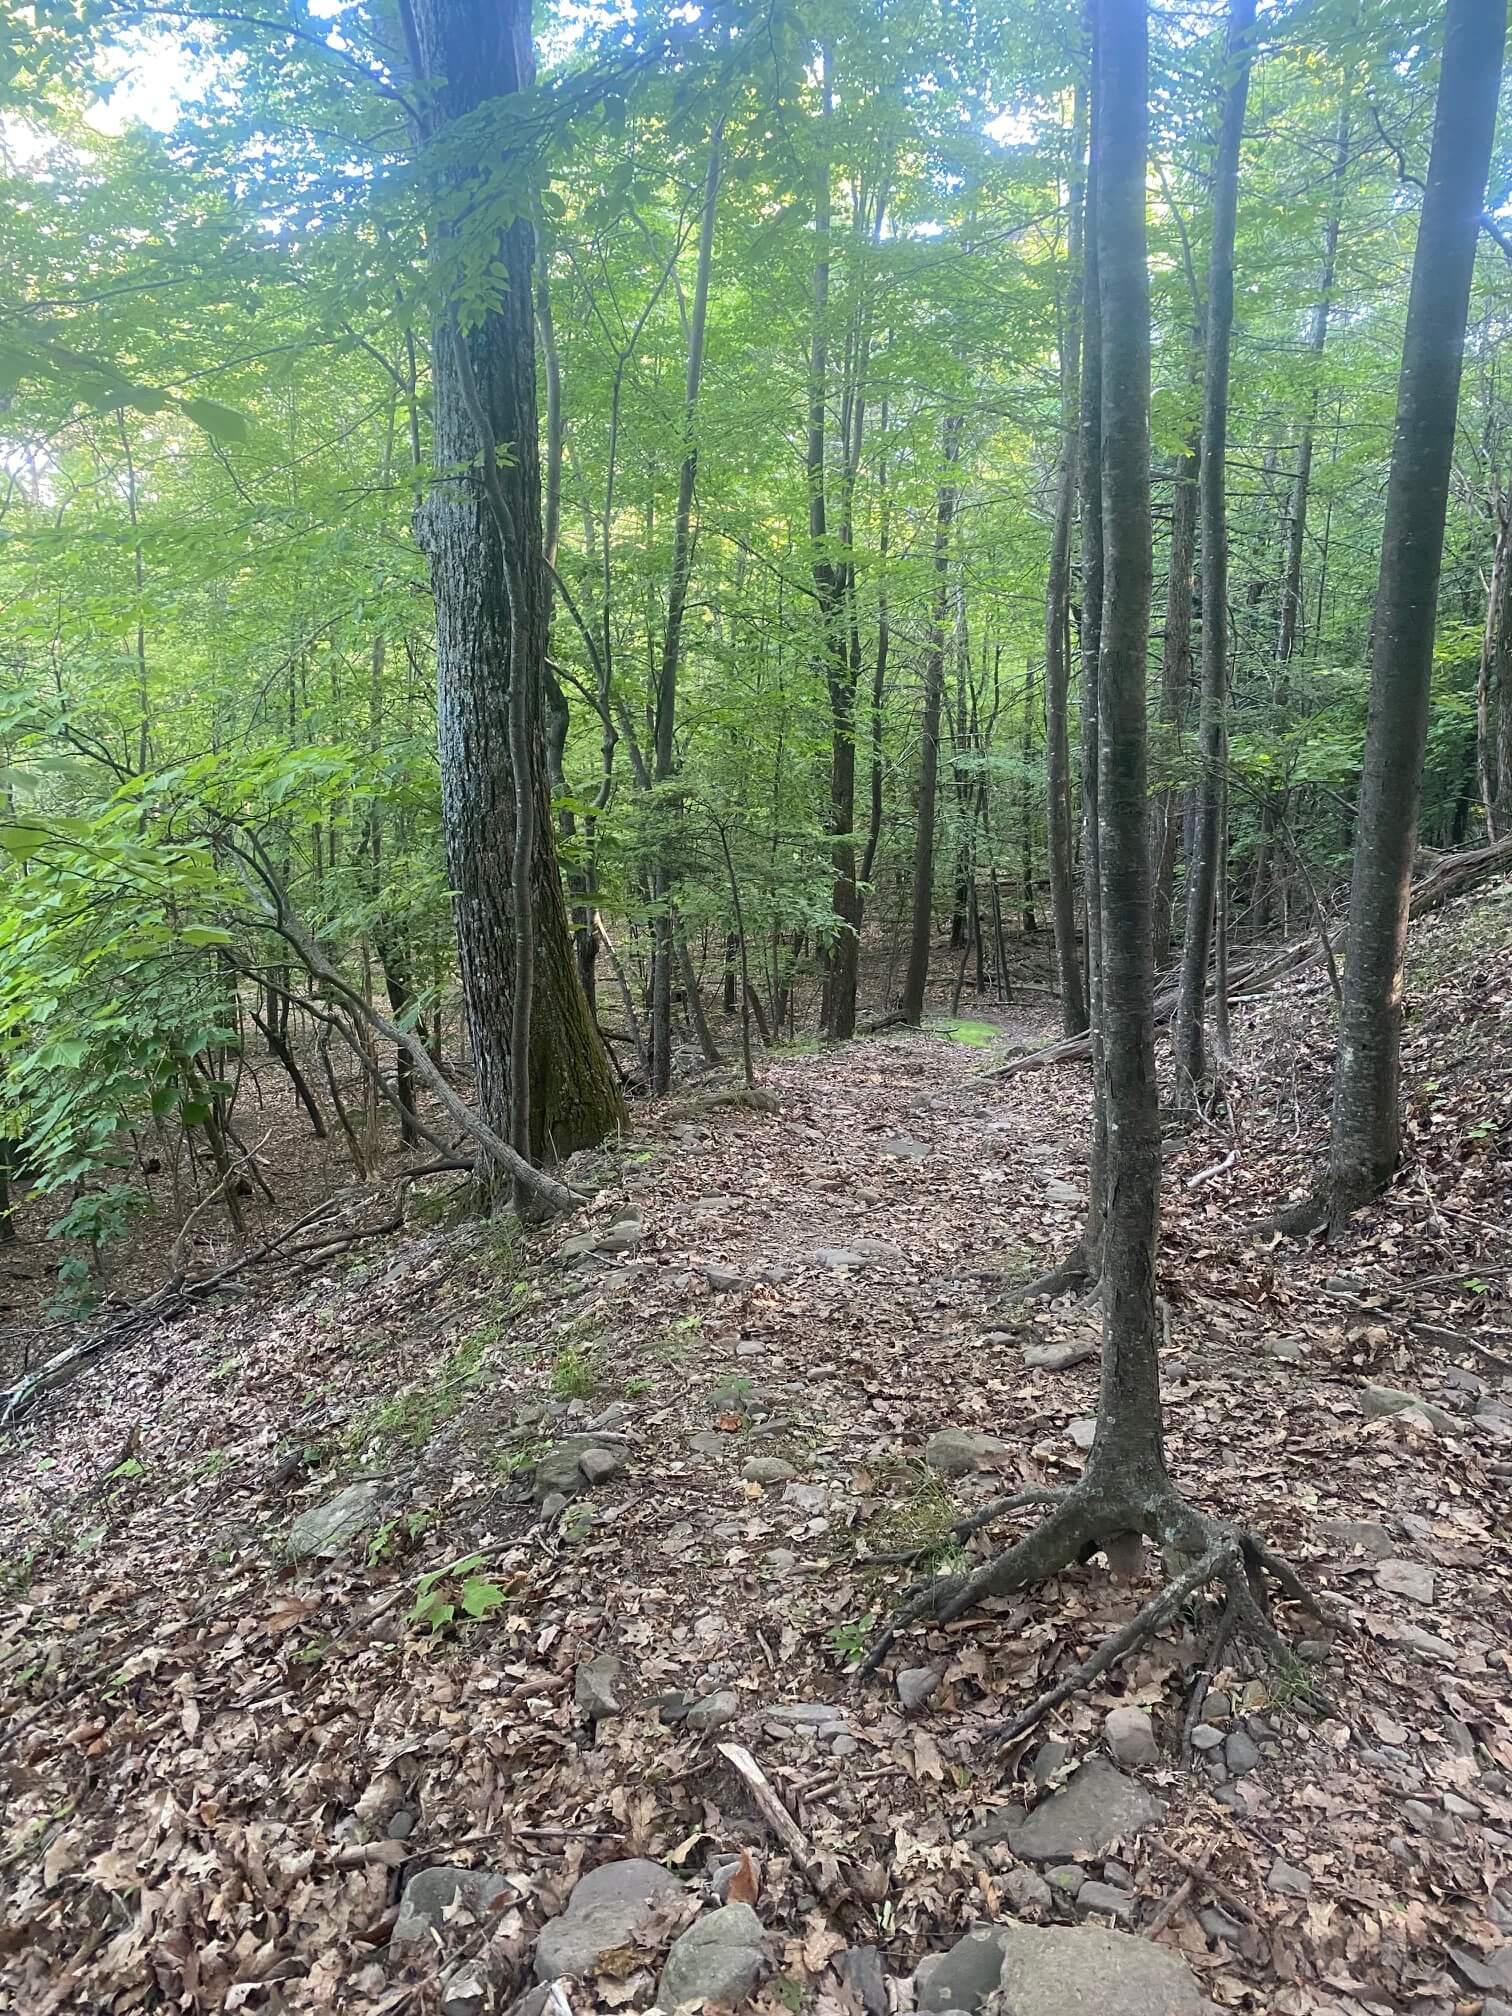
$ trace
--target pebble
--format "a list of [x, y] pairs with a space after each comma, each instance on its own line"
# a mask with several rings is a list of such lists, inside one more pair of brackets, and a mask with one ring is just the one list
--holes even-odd
[[943, 1679], [944, 1669], [939, 1663], [928, 1666], [906, 1669], [896, 1675], [896, 1687], [899, 1698], [905, 1710], [915, 1710], [923, 1706], [938, 1690]]
[[620, 1669], [619, 1661], [611, 1655], [606, 1654], [578, 1664], [575, 1677], [574, 1696], [576, 1705], [590, 1723], [620, 1715], [622, 1708], [615, 1691]]
[[1072, 1899], [1077, 1897], [1086, 1880], [1085, 1871], [1077, 1864], [1067, 1864], [1048, 1870], [1046, 1880], [1051, 1888]]
[[608, 1449], [592, 1448], [582, 1452], [578, 1459], [579, 1468], [590, 1485], [597, 1485], [606, 1482], [620, 1472], [622, 1465], [618, 1456]]
[[1122, 1891], [1104, 1882], [1084, 1881], [1077, 1895], [1077, 1906], [1083, 1913], [1109, 1915], [1121, 1920], [1132, 1919], [1135, 1901]]
[[1004, 1890], [1016, 1913], [1032, 1910], [1044, 1910], [1050, 1908], [1053, 1893], [1048, 1882], [1035, 1871], [1022, 1867], [1015, 1867], [1008, 1872], [1004, 1880]]
[[706, 1731], [723, 1725], [735, 1719], [739, 1712], [739, 1698], [733, 1690], [720, 1690], [702, 1698], [691, 1706], [686, 1713], [686, 1725], [691, 1730]]
[[1312, 1879], [1307, 1873], [1278, 1856], [1273, 1863], [1266, 1879], [1266, 1888], [1274, 1894], [1308, 1897], [1312, 1889]]
[[1069, 1432], [1074, 1445], [1078, 1450], [1087, 1451], [1091, 1449], [1095, 1440], [1097, 1425], [1095, 1416], [1075, 1419], [1070, 1423]]
[[1119, 1706], [1110, 1711], [1105, 1718], [1104, 1731], [1111, 1752], [1119, 1764], [1135, 1768], [1151, 1766], [1158, 1761], [1159, 1752], [1149, 1714], [1144, 1710], [1131, 1706]]
[[1235, 1730], [1228, 1735], [1224, 1748], [1224, 1760], [1227, 1769], [1232, 1776], [1241, 1776], [1259, 1767], [1262, 1760], [1259, 1750], [1250, 1736], [1242, 1730]]
[[1201, 1752], [1215, 1751], [1225, 1740], [1223, 1731], [1203, 1722], [1194, 1728], [1191, 1739], [1194, 1747]]
[[1244, 1929], [1238, 1922], [1219, 1909], [1212, 1907], [1199, 1911], [1199, 1925], [1209, 1939], [1238, 1945], [1242, 1939]]

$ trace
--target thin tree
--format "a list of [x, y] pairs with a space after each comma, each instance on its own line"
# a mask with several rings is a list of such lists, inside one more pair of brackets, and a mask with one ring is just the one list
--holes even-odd
[[1202, 581], [1201, 690], [1194, 844], [1187, 871], [1187, 896], [1175, 1043], [1178, 1099], [1191, 1098], [1205, 1076], [1204, 1016], [1225, 808], [1223, 777], [1227, 751], [1228, 601], [1226, 466], [1229, 384], [1234, 312], [1234, 251], [1240, 156], [1249, 81], [1256, 0], [1230, 0], [1225, 52], [1227, 81], [1214, 176], [1213, 219], [1207, 293], [1204, 395], [1198, 482]]
[[[655, 782], [666, 786], [675, 773], [675, 720], [683, 625], [692, 566], [692, 515], [698, 464], [696, 424], [704, 361], [714, 233], [721, 172], [724, 118], [716, 118], [711, 132], [702, 201], [693, 300], [689, 319], [682, 428], [683, 448], [675, 513], [673, 554], [665, 632], [655, 696], [653, 754]], [[659, 907], [655, 919], [652, 1000], [651, 1091], [664, 1094], [671, 1084], [671, 1041], [672, 973], [677, 950], [669, 873], [664, 860], [656, 868], [654, 882]], [[670, 817], [671, 806], [662, 804], [662, 819]], [[690, 1003], [697, 998], [696, 979], [690, 993]]]
[[[528, 0], [401, 0], [410, 63], [426, 87], [418, 137], [435, 166], [437, 227], [431, 239], [437, 327], [433, 361], [435, 466], [440, 473], [417, 515], [417, 532], [430, 564], [437, 617], [438, 719], [443, 829], [454, 905], [464, 1000], [478, 1078], [478, 1106], [487, 1125], [533, 1162], [596, 1142], [624, 1120], [623, 1106], [590, 1016], [574, 960], [549, 808], [539, 706], [547, 621], [532, 303], [534, 237], [527, 210], [532, 164], [518, 139], [517, 113], [504, 112], [485, 190], [447, 142], [447, 128], [530, 88], [534, 68]], [[458, 312], [472, 276], [497, 261], [505, 279], [497, 304], [470, 321]], [[439, 220], [465, 213], [466, 229]]]
[[1069, 731], [1069, 694], [1071, 647], [1071, 547], [1076, 505], [1082, 301], [1081, 257], [1084, 102], [1079, 88], [1074, 101], [1066, 298], [1060, 343], [1061, 443], [1045, 620], [1045, 726], [1047, 847], [1053, 924], [1064, 1033], [1075, 1036], [1088, 1026], [1075, 924], [1075, 896], [1072, 851], [1072, 773]]
[[1083, 1663], [996, 1733], [1009, 1741], [1164, 1625], [1212, 1580], [1226, 1587], [1225, 1630], [1241, 1624], [1267, 1649], [1282, 1649], [1254, 1594], [1263, 1568], [1271, 1569], [1291, 1596], [1307, 1600], [1294, 1574], [1249, 1534], [1199, 1513], [1178, 1494], [1165, 1465], [1159, 1375], [1155, 1264], [1159, 1216], [1160, 1144], [1154, 1042], [1154, 981], [1146, 746], [1146, 651], [1153, 571], [1149, 471], [1150, 335], [1146, 242], [1147, 24], [1145, 0], [1101, 0], [1097, 6], [1093, 120], [1101, 332], [1101, 447], [1104, 583], [1100, 634], [1098, 807], [1103, 981], [1103, 1067], [1107, 1120], [1102, 1383], [1096, 1435], [1083, 1477], [1066, 1492], [1031, 1488], [999, 1499], [954, 1530], [962, 1538], [1025, 1505], [1051, 1508], [1034, 1530], [968, 1575], [936, 1580], [903, 1609], [868, 1656], [864, 1670], [874, 1669], [900, 1626], [930, 1610], [947, 1621], [981, 1599], [1017, 1590], [1100, 1548], [1132, 1567], [1141, 1534], [1189, 1564]]
[[918, 1027], [923, 1017], [933, 932], [934, 834], [938, 789], [939, 737], [943, 696], [950, 540], [957, 499], [957, 477], [963, 416], [954, 412], [943, 421], [942, 472], [937, 498], [933, 560], [935, 585], [929, 646], [926, 661], [908, 960], [900, 1010], [905, 1022]]
[[1333, 1091], [1329, 1167], [1320, 1190], [1281, 1220], [1289, 1230], [1339, 1224], [1387, 1185], [1401, 1160], [1400, 1050], [1411, 875], [1417, 840], [1437, 601], [1470, 291], [1494, 129], [1506, 30], [1506, 0], [1447, 0], [1434, 125], [1410, 288], [1382, 544], [1348, 930], [1348, 950]]

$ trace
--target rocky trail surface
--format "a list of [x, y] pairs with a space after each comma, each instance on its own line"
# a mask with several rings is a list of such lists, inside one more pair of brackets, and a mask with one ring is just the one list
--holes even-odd
[[[1422, 1170], [1344, 1253], [1255, 1245], [1241, 1228], [1304, 1164], [1308, 1001], [1287, 996], [1248, 1018], [1231, 1126], [1170, 1142], [1163, 1272], [1169, 1460], [1180, 1487], [1208, 1510], [1263, 1529], [1342, 1611], [1349, 1635], [1279, 1612], [1297, 1658], [1281, 1672], [1208, 1651], [1213, 1617], [1199, 1608], [1008, 1752], [988, 1733], [1134, 1613], [1161, 1572], [1152, 1554], [1122, 1579], [1101, 1558], [950, 1625], [907, 1632], [872, 1683], [852, 1671], [917, 1569], [872, 1556], [960, 1557], [949, 1528], [997, 1493], [1074, 1477], [1096, 1408], [1099, 1332], [1092, 1312], [1008, 1297], [1064, 1254], [1079, 1224], [1086, 1080], [1074, 1068], [997, 1081], [983, 1071], [1029, 1028], [999, 1029], [987, 1050], [933, 1032], [766, 1060], [777, 1112], [669, 1105], [590, 1169], [598, 1201], [572, 1224], [530, 1234], [440, 1221], [118, 1349], [30, 1417], [0, 1473], [5, 1720], [0, 2009], [482, 2012], [727, 2004], [861, 2016], [911, 2009], [1161, 2016], [1201, 2009], [1509, 2016], [1512, 2004], [1512, 1726], [1506, 1517], [1512, 1436], [1498, 1278], [1465, 1280], [1486, 1254], [1505, 1145], [1482, 1132], [1489, 1071], [1421, 1104]], [[1309, 1705], [1323, 1659], [1337, 1717]]]

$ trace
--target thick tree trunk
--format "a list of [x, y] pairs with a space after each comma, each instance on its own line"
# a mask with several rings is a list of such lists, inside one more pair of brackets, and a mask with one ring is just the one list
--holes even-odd
[[1228, 78], [1214, 175], [1213, 222], [1207, 294], [1206, 350], [1199, 486], [1202, 562], [1202, 677], [1194, 850], [1189, 860], [1176, 1043], [1177, 1098], [1190, 1098], [1205, 1075], [1204, 1018], [1220, 857], [1227, 704], [1228, 572], [1226, 500], [1226, 457], [1231, 338], [1234, 315], [1234, 247], [1241, 146], [1248, 89], [1256, 0], [1230, 0], [1226, 45]]
[[933, 931], [934, 836], [938, 788], [939, 737], [943, 693], [950, 540], [956, 500], [956, 473], [963, 420], [959, 413], [947, 416], [943, 429], [943, 470], [938, 496], [934, 545], [935, 590], [930, 643], [926, 661], [909, 950], [901, 1007], [904, 1021], [917, 1027], [923, 1019]]
[[1153, 1030], [1153, 954], [1150, 927], [1151, 867], [1147, 820], [1145, 663], [1152, 573], [1149, 461], [1150, 335], [1146, 254], [1147, 24], [1144, 0], [1102, 0], [1097, 127], [1097, 227], [1101, 359], [1101, 445], [1104, 584], [1100, 645], [1098, 818], [1103, 983], [1102, 1048], [1107, 1120], [1107, 1200], [1103, 1246], [1104, 1349], [1098, 1429], [1086, 1472], [1094, 1491], [1103, 1479], [1122, 1503], [1169, 1493], [1163, 1454], [1154, 1273], [1159, 1211], [1160, 1146]]
[[1469, 296], [1494, 127], [1505, 35], [1506, 0], [1447, 0], [1434, 128], [1411, 283], [1383, 537], [1349, 921], [1348, 955], [1334, 1086], [1327, 1206], [1334, 1222], [1384, 1187], [1400, 1158], [1399, 1066], [1409, 889], [1417, 835], [1436, 611]]
[[[624, 1121], [623, 1106], [587, 1008], [574, 961], [551, 823], [539, 714], [539, 679], [547, 641], [532, 305], [533, 234], [527, 218], [515, 215], [496, 233], [485, 232], [473, 210], [466, 237], [439, 235], [432, 248], [440, 307], [434, 361], [434, 461], [446, 475], [429, 492], [416, 528], [430, 564], [437, 614], [438, 732], [442, 779], [442, 821], [455, 907], [462, 988], [478, 1079], [478, 1106], [489, 1128], [508, 1138], [513, 1100], [510, 1048], [517, 952], [511, 898], [519, 786], [532, 793], [535, 813], [528, 876], [535, 953], [529, 1072], [531, 1157], [562, 1156], [600, 1139]], [[528, 5], [521, 0], [405, 0], [405, 23], [414, 67], [427, 88], [428, 141], [449, 123], [530, 86], [533, 70]], [[505, 552], [487, 501], [469, 476], [480, 452], [464, 375], [468, 362], [490, 434], [510, 451], [497, 468], [514, 528], [518, 605], [511, 620]], [[462, 334], [465, 363], [451, 337], [456, 325], [451, 302], [491, 257], [501, 260], [508, 279], [498, 306]], [[528, 778], [517, 779], [510, 758], [510, 690], [516, 675], [532, 685]]]
[[1070, 195], [1071, 220], [1068, 243], [1068, 293], [1060, 347], [1062, 441], [1049, 569], [1045, 630], [1046, 813], [1051, 904], [1064, 1033], [1075, 1035], [1088, 1025], [1075, 923], [1075, 894], [1072, 851], [1072, 773], [1069, 732], [1071, 544], [1076, 505], [1078, 438], [1074, 421], [1079, 409], [1082, 274], [1080, 158], [1084, 112], [1079, 91], [1073, 118], [1073, 147], [1077, 156]]

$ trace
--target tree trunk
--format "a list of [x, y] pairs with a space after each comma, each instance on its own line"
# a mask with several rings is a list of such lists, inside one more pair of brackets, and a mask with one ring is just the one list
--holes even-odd
[[1437, 600], [1470, 288], [1492, 141], [1505, 37], [1506, 0], [1447, 0], [1433, 136], [1412, 274], [1383, 537], [1349, 920], [1348, 953], [1334, 1086], [1327, 1206], [1334, 1223], [1386, 1186], [1400, 1158], [1399, 1067], [1409, 888], [1417, 835]]
[[1234, 247], [1241, 146], [1248, 89], [1256, 0], [1230, 0], [1226, 45], [1228, 79], [1214, 174], [1213, 223], [1207, 294], [1205, 375], [1199, 478], [1202, 567], [1202, 679], [1194, 852], [1189, 859], [1176, 1044], [1177, 1099], [1192, 1097], [1205, 1075], [1204, 1017], [1221, 846], [1221, 814], [1226, 747], [1228, 602], [1226, 463], [1231, 338], [1234, 315]]
[[1512, 502], [1498, 490], [1492, 502], [1497, 529], [1477, 685], [1477, 762], [1480, 793], [1490, 839], [1497, 840], [1512, 830]]
[[[665, 633], [655, 697], [653, 775], [657, 784], [669, 783], [675, 772], [675, 719], [682, 632], [692, 561], [692, 512], [699, 458], [695, 430], [703, 367], [715, 221], [719, 189], [724, 121], [720, 116], [711, 131], [702, 205], [693, 302], [689, 320], [683, 415], [683, 451], [675, 512], [673, 554]], [[665, 858], [655, 866], [653, 881], [658, 904], [654, 928], [651, 1053], [651, 1091], [665, 1095], [671, 1085], [671, 1029], [672, 973], [677, 951], [670, 873]], [[702, 1042], [707, 1033], [699, 1005], [696, 1018]], [[668, 801], [660, 808], [663, 819], [671, 820], [674, 809]], [[696, 1002], [690, 962], [685, 963]]]
[[930, 642], [926, 663], [909, 952], [901, 1004], [903, 1021], [916, 1027], [922, 1022], [930, 959], [933, 919], [934, 832], [938, 786], [939, 735], [943, 694], [950, 538], [956, 499], [956, 473], [963, 416], [951, 413], [943, 426], [943, 471], [938, 495], [934, 548], [935, 589]]
[[1060, 351], [1062, 445], [1050, 558], [1045, 627], [1045, 734], [1047, 845], [1052, 914], [1064, 1034], [1075, 1035], [1088, 1026], [1075, 919], [1075, 895], [1072, 852], [1072, 776], [1069, 735], [1071, 540], [1076, 504], [1078, 437], [1073, 421], [1079, 409], [1081, 322], [1081, 158], [1084, 111], [1079, 89], [1073, 115], [1074, 168], [1070, 196], [1070, 225], [1068, 243], [1068, 293]]
[[[1191, 621], [1196, 542], [1197, 494], [1200, 460], [1196, 443], [1173, 464], [1173, 486], [1159, 713], [1162, 730], [1164, 769], [1174, 769], [1181, 727], [1186, 719], [1192, 680]], [[1156, 963], [1164, 964], [1170, 957], [1175, 868], [1182, 815], [1182, 793], [1171, 783], [1162, 788], [1156, 800], [1153, 927]]]
[[1146, 254], [1147, 24], [1144, 0], [1102, 0], [1097, 124], [1097, 239], [1101, 358], [1101, 450], [1104, 581], [1099, 666], [1098, 860], [1101, 892], [1103, 1074], [1107, 1119], [1107, 1198], [1103, 1248], [1104, 1347], [1098, 1427], [1086, 1474], [1095, 1490], [1104, 1478], [1122, 1502], [1167, 1494], [1160, 1404], [1155, 1269], [1159, 1211], [1160, 1146], [1153, 1030], [1153, 953], [1150, 929], [1151, 867], [1147, 819], [1145, 662], [1152, 573], [1149, 467], [1150, 335]]
[[[434, 461], [442, 473], [418, 515], [417, 533], [429, 560], [437, 614], [438, 735], [442, 780], [442, 821], [455, 908], [461, 978], [483, 1117], [495, 1134], [508, 1138], [514, 1097], [510, 1059], [517, 948], [511, 901], [519, 788], [531, 793], [535, 815], [527, 876], [535, 952], [528, 1091], [531, 1157], [562, 1156], [602, 1138], [625, 1120], [622, 1103], [591, 1019], [575, 967], [550, 817], [538, 698], [546, 619], [532, 303], [533, 232], [526, 216], [514, 216], [497, 232], [474, 207], [464, 238], [440, 234], [431, 246], [439, 304], [434, 363]], [[414, 69], [427, 88], [426, 140], [487, 102], [528, 88], [533, 72], [528, 4], [509, 0], [405, 0], [404, 19]], [[468, 364], [492, 438], [510, 449], [497, 470], [515, 530], [518, 607], [511, 622], [505, 554], [486, 500], [472, 480], [454, 474], [475, 465], [480, 447], [465, 395]], [[499, 303], [454, 344], [452, 302], [493, 258], [508, 275]], [[510, 761], [510, 688], [516, 674], [531, 683], [528, 777], [518, 778]], [[438, 208], [456, 211], [459, 189], [449, 186]], [[446, 175], [474, 195], [465, 170]], [[511, 658], [511, 632], [518, 638], [518, 665]]]

